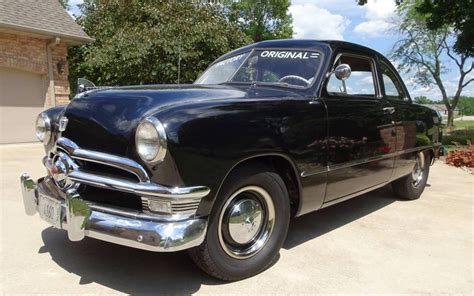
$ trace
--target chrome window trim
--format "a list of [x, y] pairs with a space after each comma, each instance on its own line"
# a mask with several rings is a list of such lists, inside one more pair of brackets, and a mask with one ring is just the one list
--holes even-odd
[[383, 70], [381, 69], [381, 78], [382, 82], [384, 85], [384, 90], [383, 94], [387, 100], [401, 102], [411, 102], [411, 99], [409, 95], [404, 86], [404, 84], [401, 80], [399, 76], [396, 72], [392, 70], [386, 62], [382, 60], [381, 59], [379, 63], [380, 65], [380, 69], [383, 65], [388, 71], [390, 71], [393, 76], [398, 84], [402, 91], [403, 98], [401, 99], [392, 99], [392, 97], [389, 98], [386, 94], [385, 86], [383, 78]]
[[342, 56], [347, 56], [364, 59], [369, 61], [372, 69], [372, 73], [374, 85], [375, 94], [369, 96], [357, 95], [345, 94], [341, 93], [341, 95], [331, 95], [327, 90], [327, 86], [330, 77], [332, 73], [330, 72], [326, 73], [326, 78], [323, 84], [325, 91], [329, 97], [341, 96], [351, 98], [368, 98], [376, 100], [382, 99], [383, 97], [380, 84], [376, 60], [375, 61], [375, 56], [371, 56], [362, 54], [359, 54], [343, 51], [336, 55], [336, 57], [334, 60], [333, 65], [330, 70], [331, 72], [334, 68], [334, 67], [341, 57]]

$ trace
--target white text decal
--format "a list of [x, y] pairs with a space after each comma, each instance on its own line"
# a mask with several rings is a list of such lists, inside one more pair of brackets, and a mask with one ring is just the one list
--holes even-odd
[[269, 58], [290, 59], [304, 59], [317, 58], [319, 57], [319, 53], [309, 52], [289, 51], [262, 51], [260, 55], [261, 57], [265, 58]]

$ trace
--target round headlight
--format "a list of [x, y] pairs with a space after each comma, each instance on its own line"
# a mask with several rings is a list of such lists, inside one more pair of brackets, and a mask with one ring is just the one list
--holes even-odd
[[136, 148], [139, 155], [143, 160], [149, 163], [155, 163], [159, 162], [163, 160], [165, 156], [167, 147], [166, 135], [164, 127], [159, 120], [153, 117], [149, 117], [142, 121], [139, 125], [136, 132], [135, 136]]
[[38, 115], [36, 122], [36, 135], [38, 139], [46, 145], [50, 141], [51, 135], [51, 121], [49, 117], [43, 112]]

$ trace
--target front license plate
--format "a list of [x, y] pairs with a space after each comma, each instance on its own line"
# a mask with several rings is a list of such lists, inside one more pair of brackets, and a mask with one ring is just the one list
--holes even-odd
[[39, 209], [38, 209], [40, 217], [57, 228], [61, 228], [61, 203], [53, 198], [52, 198], [40, 193], [39, 196]]

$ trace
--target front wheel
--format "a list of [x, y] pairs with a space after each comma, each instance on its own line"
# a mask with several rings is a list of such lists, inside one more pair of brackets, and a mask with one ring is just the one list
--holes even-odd
[[221, 189], [211, 213], [205, 241], [199, 246], [189, 251], [192, 259], [202, 270], [214, 277], [231, 281], [247, 278], [264, 270], [275, 260], [287, 234], [290, 215], [290, 208], [287, 190], [283, 181], [277, 173], [251, 169], [246, 169], [232, 175]]
[[392, 182], [392, 188], [395, 194], [400, 197], [405, 199], [412, 200], [418, 199], [421, 195], [426, 185], [429, 173], [430, 163], [430, 155], [426, 152], [419, 152], [416, 158], [416, 162], [412, 171], [411, 174], [399, 179]]

